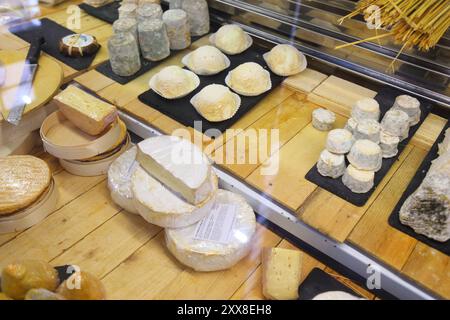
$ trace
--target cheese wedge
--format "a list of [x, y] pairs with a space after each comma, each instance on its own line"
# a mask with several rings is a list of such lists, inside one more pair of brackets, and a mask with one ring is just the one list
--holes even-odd
[[263, 273], [263, 294], [266, 298], [274, 300], [294, 300], [298, 298], [298, 289], [301, 278], [302, 254], [300, 251], [281, 248], [265, 248], [263, 251], [262, 263]]
[[144, 140], [138, 144], [137, 160], [144, 169], [174, 192], [179, 193], [188, 202], [195, 205], [200, 203], [209, 197], [212, 191], [218, 187], [210, 182], [211, 166], [207, 158], [199, 148], [187, 140], [172, 136], [158, 136]]
[[[179, 197], [150, 175], [143, 169], [139, 166], [135, 171], [131, 180], [131, 188], [134, 196], [133, 199], [134, 206], [142, 217], [150, 223], [166, 228], [179, 228], [188, 226], [197, 222], [210, 212], [214, 203], [214, 198], [217, 190], [212, 191], [209, 197], [202, 203], [196, 206], [189, 204]], [[210, 177], [212, 185], [217, 185], [217, 177], [213, 172]]]
[[25, 208], [37, 200], [45, 191], [50, 184], [51, 178], [51, 172], [46, 162], [38, 158], [31, 156], [10, 156], [8, 157], [0, 158], [0, 216], [10, 214]]
[[117, 111], [116, 107], [97, 98], [74, 86], [70, 85], [63, 91], [54, 97], [54, 100], [65, 117], [71, 121], [76, 126], [83, 131], [91, 135], [97, 135], [103, 132], [107, 126], [117, 119]]

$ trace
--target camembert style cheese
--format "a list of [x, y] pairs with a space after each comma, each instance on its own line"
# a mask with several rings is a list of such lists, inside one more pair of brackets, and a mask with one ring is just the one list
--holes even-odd
[[192, 268], [197, 271], [214, 271], [228, 269], [234, 265], [248, 254], [251, 248], [256, 226], [256, 220], [253, 210], [243, 197], [228, 191], [223, 190], [219, 190], [215, 199], [214, 207], [206, 217], [201, 220], [196, 224], [183, 228], [165, 230], [166, 236], [166, 241], [169, 251], [182, 263]]
[[298, 299], [298, 289], [301, 278], [302, 254], [300, 251], [281, 248], [264, 248], [262, 259], [263, 277], [262, 283], [263, 289], [263, 294], [266, 298], [274, 300], [293, 300]]
[[0, 216], [14, 213], [29, 206], [39, 198], [45, 191], [49, 187], [51, 179], [51, 172], [46, 162], [38, 158], [31, 156], [10, 156], [1, 158], [0, 159]]
[[208, 159], [199, 148], [187, 140], [172, 136], [158, 136], [144, 140], [138, 144], [138, 148], [137, 159], [141, 166], [150, 174], [173, 191], [180, 194], [189, 203], [196, 205], [206, 200], [217, 187], [217, 183], [211, 184], [211, 174], [212, 170]]
[[117, 111], [116, 107], [97, 98], [74, 86], [70, 85], [63, 91], [56, 96], [54, 98], [60, 110], [68, 120], [69, 120], [76, 126], [83, 131], [91, 135], [97, 135], [103, 132], [105, 128], [117, 119]]

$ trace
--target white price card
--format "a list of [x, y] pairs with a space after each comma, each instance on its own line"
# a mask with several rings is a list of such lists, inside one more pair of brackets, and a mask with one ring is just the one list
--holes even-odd
[[201, 240], [221, 243], [224, 244], [228, 244], [230, 241], [232, 231], [236, 218], [237, 206], [233, 204], [226, 204], [216, 203], [213, 208], [210, 214], [201, 220], [197, 225], [194, 236], [194, 240]]

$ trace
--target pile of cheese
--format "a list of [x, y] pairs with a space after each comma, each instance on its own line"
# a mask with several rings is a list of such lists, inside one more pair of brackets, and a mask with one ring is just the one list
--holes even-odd
[[[348, 120], [344, 129], [335, 129], [330, 131], [327, 137], [326, 148], [320, 155], [317, 165], [318, 172], [323, 176], [335, 179], [342, 176], [342, 183], [354, 193], [365, 193], [371, 190], [374, 185], [375, 172], [382, 168], [382, 158], [390, 158], [397, 155], [399, 142], [407, 138], [409, 134], [409, 128], [419, 122], [421, 113], [419, 101], [413, 97], [402, 95], [397, 97], [394, 104], [379, 124], [380, 114], [380, 108], [378, 102], [371, 98], [365, 98], [356, 102], [352, 109], [351, 116]], [[345, 155], [347, 155], [348, 164], [347, 166]]]
[[187, 266], [199, 271], [210, 271], [226, 269], [234, 265], [248, 253], [256, 224], [254, 212], [242, 197], [224, 190], [218, 190], [218, 179], [206, 155], [196, 146], [187, 140], [172, 136], [157, 136], [145, 140], [123, 154], [112, 163], [108, 172], [108, 184], [113, 200], [128, 212], [139, 214], [148, 222], [165, 228], [167, 246], [176, 258]]

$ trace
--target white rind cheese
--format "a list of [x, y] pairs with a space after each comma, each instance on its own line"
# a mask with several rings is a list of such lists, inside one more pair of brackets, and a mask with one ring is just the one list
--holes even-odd
[[409, 125], [412, 126], [416, 125], [420, 120], [421, 112], [420, 106], [420, 102], [415, 98], [408, 95], [401, 95], [396, 98], [396, 99], [392, 108], [394, 109], [398, 109], [404, 112], [408, 115], [409, 119]]
[[355, 134], [355, 133], [358, 123], [355, 118], [349, 118], [344, 128], [353, 134]]
[[329, 291], [317, 295], [311, 300], [366, 300], [353, 295], [352, 295], [343, 291]]
[[138, 148], [137, 159], [141, 166], [149, 173], [173, 191], [179, 193], [190, 203], [195, 205], [200, 203], [209, 198], [212, 192], [217, 188], [217, 184], [212, 184], [210, 178], [212, 169], [208, 159], [199, 148], [187, 140], [172, 136], [158, 136], [144, 140], [138, 144]]
[[399, 137], [393, 136], [383, 131], [380, 134], [380, 144], [379, 144], [382, 151], [382, 154], [383, 158], [390, 158], [396, 156], [398, 153], [398, 145], [400, 140]]
[[334, 129], [329, 132], [327, 138], [326, 145], [326, 149], [331, 152], [337, 154], [345, 154], [349, 152], [353, 144], [353, 138], [352, 134], [348, 130], [342, 129]]
[[352, 192], [357, 193], [365, 193], [369, 191], [373, 187], [374, 183], [374, 172], [372, 171], [359, 170], [350, 164], [344, 174], [342, 180], [345, 186], [349, 188]]
[[256, 222], [255, 215], [252, 209], [242, 196], [223, 190], [218, 190], [215, 202], [216, 204], [227, 205], [236, 205], [236, 216], [230, 234], [229, 241], [225, 243], [213, 241], [194, 239], [198, 224], [192, 225], [185, 228], [175, 229], [165, 229], [166, 241], [169, 251], [182, 263], [192, 268], [197, 271], [214, 271], [228, 269], [234, 265], [248, 254], [250, 250], [256, 226]]
[[330, 111], [323, 108], [316, 108], [312, 113], [312, 123], [313, 127], [321, 131], [328, 131], [332, 129], [336, 119], [336, 117], [334, 113]]
[[369, 98], [364, 98], [362, 99], [357, 101], [353, 107], [352, 109], [351, 116], [353, 118], [357, 121], [361, 121], [365, 119], [372, 119], [378, 121], [380, 116], [380, 108], [378, 103], [375, 99]]
[[263, 295], [267, 298], [273, 300], [293, 300], [298, 299], [298, 289], [301, 280], [302, 258], [302, 254], [300, 251], [281, 248], [264, 248], [262, 255], [262, 264], [263, 274], [262, 278]]
[[[186, 202], [146, 172], [142, 167], [138, 167], [134, 173], [132, 179], [131, 186], [134, 196], [134, 205], [139, 213], [147, 222], [166, 228], [182, 228], [196, 223], [209, 213], [213, 207], [215, 195], [218, 190], [212, 190], [209, 197], [197, 206], [192, 205]], [[213, 172], [210, 178], [212, 185], [217, 185], [217, 177]]]
[[134, 204], [134, 196], [131, 187], [131, 179], [135, 171], [139, 165], [136, 160], [137, 147], [134, 147], [124, 153], [115, 160], [113, 161], [108, 170], [108, 185], [113, 201], [128, 212], [138, 214], [137, 210]]
[[356, 130], [353, 132], [355, 140], [360, 140], [365, 139], [370, 140], [376, 143], [380, 143], [380, 136], [381, 126], [378, 122], [378, 121], [371, 119], [365, 119], [360, 121], [357, 125]]
[[321, 175], [333, 178], [337, 178], [343, 175], [345, 171], [346, 167], [345, 160], [345, 156], [341, 155], [333, 154], [327, 150], [323, 150], [318, 161], [317, 166], [318, 171]]
[[357, 140], [352, 147], [347, 157], [350, 163], [356, 168], [363, 170], [377, 171], [381, 168], [382, 162], [382, 153], [381, 149], [379, 145], [369, 140]]
[[409, 130], [409, 119], [408, 115], [404, 112], [398, 109], [392, 109], [387, 111], [382, 120], [381, 124], [384, 131], [392, 135], [400, 137], [401, 140], [408, 136]]

